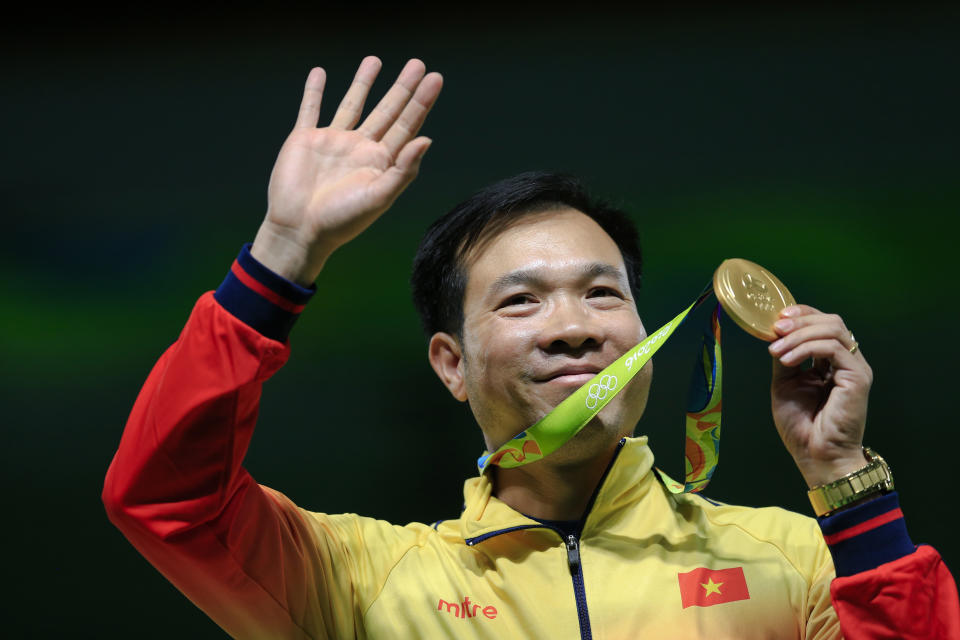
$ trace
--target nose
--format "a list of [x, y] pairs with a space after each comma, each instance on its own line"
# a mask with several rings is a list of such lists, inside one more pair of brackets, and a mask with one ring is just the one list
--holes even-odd
[[538, 335], [538, 346], [547, 353], [559, 353], [580, 352], [597, 348], [603, 343], [604, 335], [602, 326], [590, 309], [579, 300], [564, 297], [555, 301], [545, 318], [544, 323]]

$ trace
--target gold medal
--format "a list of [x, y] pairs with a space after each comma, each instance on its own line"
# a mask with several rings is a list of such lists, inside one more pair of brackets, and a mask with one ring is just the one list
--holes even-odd
[[725, 260], [716, 270], [713, 280], [714, 292], [726, 312], [739, 326], [752, 335], [766, 341], [772, 341], [778, 338], [772, 325], [778, 320], [780, 311], [786, 307], [795, 304], [794, 298], [783, 284], [774, 275], [755, 263], [743, 259], [735, 258]]

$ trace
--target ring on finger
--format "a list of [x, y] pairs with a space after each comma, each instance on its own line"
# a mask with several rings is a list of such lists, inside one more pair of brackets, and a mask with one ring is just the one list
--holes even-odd
[[851, 331], [850, 335], [850, 339], [853, 344], [848, 349], [851, 354], [856, 354], [859, 349], [859, 344], [856, 340], [853, 333]]

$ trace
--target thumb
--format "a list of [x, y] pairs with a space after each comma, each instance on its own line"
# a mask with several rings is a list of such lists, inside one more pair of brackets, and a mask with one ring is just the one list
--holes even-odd
[[774, 356], [772, 358], [772, 380], [773, 384], [777, 384], [779, 382], [792, 377], [798, 373], [801, 368], [798, 366], [789, 366], [783, 365], [778, 357]]
[[401, 150], [397, 156], [394, 166], [390, 167], [380, 178], [377, 186], [387, 197], [389, 204], [393, 202], [399, 195], [413, 180], [417, 176], [422, 158], [432, 143], [432, 140], [426, 137], [419, 137], [408, 142]]
[[410, 177], [410, 180], [417, 175], [422, 158], [432, 144], [432, 140], [426, 136], [421, 136], [407, 143], [401, 150], [397, 157], [395, 164], [396, 168]]

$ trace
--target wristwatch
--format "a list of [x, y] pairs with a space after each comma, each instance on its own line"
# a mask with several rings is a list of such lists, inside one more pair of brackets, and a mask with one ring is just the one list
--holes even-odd
[[894, 485], [891, 471], [885, 460], [868, 447], [862, 447], [867, 464], [860, 469], [850, 473], [835, 481], [808, 490], [808, 496], [815, 512], [818, 517], [828, 515], [846, 506], [871, 496], [888, 493], [894, 489]]

